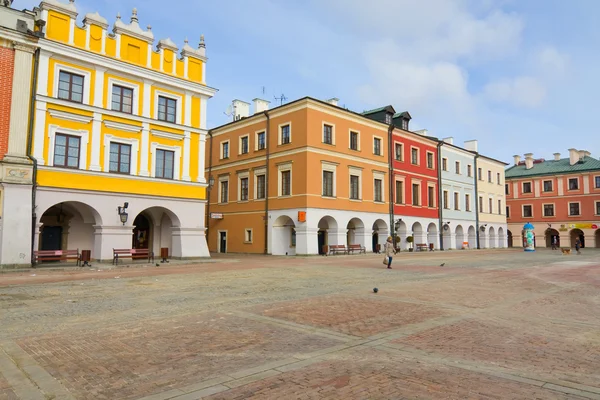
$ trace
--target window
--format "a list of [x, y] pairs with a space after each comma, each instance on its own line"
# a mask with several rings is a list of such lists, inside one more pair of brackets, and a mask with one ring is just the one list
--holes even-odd
[[428, 151], [427, 156], [427, 168], [433, 168], [433, 153], [429, 153]]
[[569, 203], [569, 215], [572, 216], [576, 216], [580, 215], [580, 204], [578, 203]]
[[354, 175], [350, 175], [350, 199], [358, 200], [359, 198], [359, 176]]
[[111, 142], [110, 145], [110, 156], [109, 171], [114, 172], [126, 174], [130, 174], [130, 167], [131, 145]]
[[506, 209], [506, 217], [509, 218], [510, 218], [510, 207], [507, 206]]
[[228, 183], [229, 183], [226, 179], [225, 181], [221, 181], [220, 186], [220, 202], [223, 203], [227, 203], [228, 201]]
[[488, 206], [489, 204], [489, 211], [487, 211], [491, 214], [493, 211], [493, 199], [490, 198], [488, 204], [489, 202]]
[[480, 168], [478, 168], [478, 178], [479, 180], [483, 180], [482, 173], [482, 169]]
[[229, 158], [229, 142], [223, 142], [221, 146], [222, 146], [222, 159], [226, 159]]
[[133, 94], [133, 89], [120, 86], [116, 85], [113, 85], [112, 90], [112, 99], [111, 110], [132, 114]]
[[523, 192], [524, 193], [532, 193], [531, 182], [524, 182], [522, 186]]
[[392, 120], [392, 115], [388, 113], [388, 114], [385, 115], [385, 123], [387, 124], [391, 124]]
[[54, 158], [53, 165], [56, 166], [71, 168], [79, 168], [80, 146], [81, 139], [80, 137], [61, 134], [55, 134]]
[[595, 179], [595, 188], [600, 188], [600, 176], [596, 176]]
[[241, 138], [240, 143], [240, 150], [241, 154], [247, 154], [249, 151], [249, 137], [247, 136], [245, 136]]
[[447, 158], [442, 158], [442, 167], [443, 171], [448, 171], [447, 162], [448, 161]]
[[553, 182], [550, 180], [547, 180], [543, 181], [543, 191], [546, 192], [551, 192], [553, 189]]
[[468, 164], [470, 165], [467, 165], [467, 173], [468, 177], [472, 177], [472, 165]]
[[290, 125], [285, 125], [281, 127], [281, 144], [289, 144], [290, 142]]
[[597, 201], [595, 204], [595, 210], [596, 208], [595, 213], [596, 215], [600, 215], [600, 201]]
[[411, 151], [411, 163], [415, 165], [418, 165], [418, 149], [414, 148], [412, 148]]
[[330, 125], [323, 125], [323, 143], [328, 144], [333, 144], [333, 127]]
[[283, 196], [287, 196], [291, 195], [291, 171], [287, 170], [289, 171], [282, 171], [281, 174], [281, 182], [282, 186], [281, 195]]
[[380, 179], [374, 179], [374, 201], [378, 202], [382, 202], [382, 180]]
[[402, 181], [396, 181], [395, 184], [396, 188], [396, 192], [395, 199], [396, 204], [403, 204], [404, 202], [403, 196], [404, 186], [403, 188], [404, 182]]
[[419, 198], [420, 185], [418, 184], [412, 184], [412, 204], [416, 206], [418, 206], [420, 205]]
[[262, 150], [266, 148], [265, 137], [265, 132], [259, 132], [257, 135], [257, 150]]
[[455, 172], [456, 174], [460, 174], [461, 172], [461, 168], [460, 163], [461, 162], [457, 161], [455, 163]]
[[501, 215], [502, 203], [502, 201], [500, 200], [498, 200], [498, 214]]
[[523, 217], [527, 217], [528, 218], [533, 216], [532, 211], [532, 206], [530, 205], [524, 205], [523, 208]]
[[240, 201], [247, 201], [248, 199], [248, 184], [249, 178], [247, 177], [243, 177], [245, 178], [240, 178], [240, 195], [239, 197]]
[[435, 207], [435, 198], [434, 187], [430, 186], [428, 188], [428, 206], [431, 207]]
[[545, 217], [553, 217], [554, 215], [554, 205], [552, 204], [544, 204], [543, 208], [544, 216]]
[[507, 184], [505, 184], [505, 194], [508, 195], [509, 193], [509, 185]]
[[252, 243], [253, 235], [252, 236], [253, 230], [251, 229], [245, 229], [245, 235], [244, 239], [245, 243]]
[[359, 151], [359, 147], [358, 144], [359, 138], [359, 134], [356, 132], [352, 132], [351, 130], [350, 135], [350, 149]]
[[491, 183], [492, 183], [492, 172], [488, 170], [488, 182]]
[[177, 100], [173, 99], [162, 96], [158, 96], [158, 120], [174, 123], [176, 122], [176, 112]]
[[322, 191], [323, 196], [333, 197], [333, 175], [334, 175], [332, 171], [323, 171], [323, 193]]
[[483, 213], [484, 212], [483, 207], [483, 197], [480, 196], [479, 199], [479, 212]]
[[500, 185], [501, 183], [500, 173], [497, 173], [497, 184]]
[[83, 76], [63, 71], [60, 71], [59, 76], [58, 98], [75, 102], [82, 103], [83, 101], [84, 80]]
[[401, 128], [404, 130], [408, 130], [408, 121], [405, 119], [403, 119], [401, 123]]
[[374, 146], [374, 150], [373, 151], [375, 155], [381, 155], [381, 139], [377, 138], [374, 138], [374, 143], [373, 141]]
[[579, 188], [578, 182], [578, 178], [570, 178], [568, 182], [569, 184], [569, 190], [578, 190]]
[[403, 145], [398, 143], [396, 143], [395, 146], [395, 159], [398, 161], [403, 161]]
[[158, 148], [156, 151], [156, 158], [155, 177], [159, 178], [170, 179], [174, 179], [174, 151], [163, 150]]
[[459, 198], [459, 193], [455, 192], [454, 195], [454, 208], [455, 210], [459, 210], [460, 209]]
[[265, 182], [266, 176], [264, 175], [257, 175], [256, 178], [257, 191], [256, 198], [259, 199], [265, 199], [266, 195], [265, 190]]
[[445, 209], [449, 209], [449, 205], [448, 204], [449, 200], [449, 196], [448, 191], [443, 191], [443, 208]]
[[465, 210], [467, 211], [471, 211], [470, 204], [470, 196], [469, 194], [465, 194]]

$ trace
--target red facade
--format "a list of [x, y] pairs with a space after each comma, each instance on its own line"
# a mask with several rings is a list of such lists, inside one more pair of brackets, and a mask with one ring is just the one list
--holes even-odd
[[9, 48], [0, 46], [0, 159], [1, 161], [8, 150], [8, 143], [10, 116], [11, 101], [12, 95], [12, 86], [14, 66], [14, 50]]

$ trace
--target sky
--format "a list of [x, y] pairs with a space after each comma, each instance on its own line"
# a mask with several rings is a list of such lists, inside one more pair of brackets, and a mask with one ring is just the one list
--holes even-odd
[[[398, 111], [409, 111], [412, 117], [410, 130], [425, 129], [438, 138], [452, 137], [458, 146], [467, 140], [478, 139], [480, 153], [510, 163], [514, 154], [533, 153], [536, 158], [552, 159], [556, 151], [567, 157], [569, 148], [591, 151], [593, 157], [600, 157], [600, 80], [598, 76], [600, 56], [600, 0], [377, 0], [172, 0], [168, 2], [153, 0], [76, 0], [79, 25], [86, 13], [98, 11], [112, 25], [118, 12], [126, 23], [137, 6], [140, 26], [151, 25], [156, 41], [169, 37], [181, 48], [186, 37], [194, 48], [201, 34], [205, 35], [208, 60], [206, 69], [207, 85], [220, 90], [208, 103], [208, 129], [231, 121], [225, 112], [234, 98], [249, 102], [257, 97], [271, 101], [271, 108], [281, 103], [274, 98], [285, 94], [288, 102], [306, 96], [322, 99], [339, 98], [339, 105], [358, 112], [390, 104]], [[13, 7], [21, 9], [38, 5], [40, 1], [14, 0]]]

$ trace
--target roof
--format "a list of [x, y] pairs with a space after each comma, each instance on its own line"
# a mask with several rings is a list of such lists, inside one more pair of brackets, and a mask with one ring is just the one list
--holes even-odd
[[401, 117], [409, 119], [412, 119], [408, 111], [406, 111], [399, 113], [395, 113], [393, 116], [393, 118], [397, 118]]
[[551, 175], [564, 174], [579, 173], [587, 171], [600, 171], [600, 160], [588, 156], [574, 165], [570, 165], [570, 158], [565, 158], [558, 160], [551, 160], [535, 163], [531, 169], [526, 169], [525, 164], [514, 165], [506, 170], [505, 175], [506, 179], [536, 176]]
[[388, 111], [392, 113], [396, 113], [395, 112], [394, 108], [390, 105], [389, 105], [382, 107], [366, 111], [363, 112], [362, 115], [366, 115], [380, 112], [384, 111]]

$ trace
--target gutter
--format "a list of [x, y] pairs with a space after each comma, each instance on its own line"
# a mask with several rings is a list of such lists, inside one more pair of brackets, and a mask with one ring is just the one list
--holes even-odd
[[[212, 129], [208, 131], [208, 133], [210, 138], [209, 151], [208, 181], [209, 182], [208, 189], [207, 203], [206, 216], [206, 234], [207, 246], [210, 252], [209, 240], [210, 218], [210, 204], [211, 200], [210, 198], [212, 188], [210, 185], [210, 181], [212, 169], [213, 140]], [[217, 246], [218, 247], [218, 243]]]
[[270, 120], [269, 111], [265, 109], [264, 114], [266, 118], [265, 141], [266, 152], [265, 169], [265, 200], [264, 223], [264, 254], [267, 255], [268, 253], [268, 230], [269, 218], [268, 214], [269, 208], [269, 193], [268, 189], [269, 175], [270, 148], [269, 139], [269, 132]]
[[476, 223], [476, 245], [477, 249], [480, 249], [480, 237], [479, 216], [479, 204], [478, 185], [479, 175], [477, 163], [477, 158], [478, 160], [480, 154], [476, 153], [474, 159], [474, 181], [475, 201]]
[[395, 247], [396, 242], [395, 241], [396, 234], [395, 230], [394, 217], [394, 202], [393, 191], [395, 190], [394, 179], [393, 159], [394, 150], [392, 145], [393, 143], [392, 137], [394, 128], [395, 128], [393, 124], [390, 124], [388, 128], [388, 154], [389, 182], [389, 204], [390, 236], [392, 236], [392, 241]]
[[38, 47], [34, 54], [33, 77], [30, 99], [29, 116], [27, 135], [27, 157], [33, 162], [32, 185], [32, 218], [31, 225], [32, 229], [31, 234], [31, 266], [35, 267], [34, 247], [36, 231], [36, 222], [37, 218], [36, 211], [36, 200], [37, 178], [37, 174], [38, 164], [37, 159], [32, 156], [33, 130], [34, 130], [35, 112], [36, 97], [38, 80], [38, 72], [39, 64], [40, 50]]
[[438, 191], [438, 210], [439, 226], [439, 230], [440, 250], [442, 251], [444, 250], [443, 237], [443, 203], [442, 190], [443, 192], [442, 183], [442, 164], [441, 147], [445, 142], [440, 140], [437, 145], [438, 161], [437, 159]]

